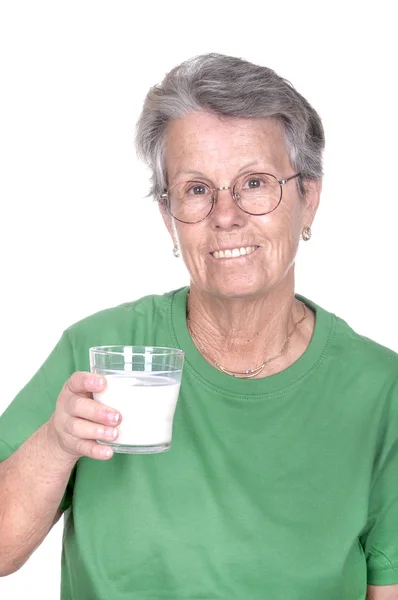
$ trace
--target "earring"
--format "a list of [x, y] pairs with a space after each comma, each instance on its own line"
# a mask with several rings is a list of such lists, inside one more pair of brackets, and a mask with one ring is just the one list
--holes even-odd
[[302, 232], [301, 237], [302, 240], [305, 241], [309, 241], [311, 238], [312, 234], [311, 227], [305, 227]]
[[173, 254], [175, 258], [177, 258], [181, 255], [180, 254], [179, 248], [177, 244], [175, 244], [173, 248]]

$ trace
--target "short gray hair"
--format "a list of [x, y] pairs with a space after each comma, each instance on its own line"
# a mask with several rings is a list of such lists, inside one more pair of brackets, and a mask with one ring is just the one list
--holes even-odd
[[[136, 144], [138, 156], [150, 167], [152, 185], [149, 194], [158, 199], [167, 186], [167, 176], [164, 157], [165, 147], [165, 132], [169, 122], [196, 111], [204, 111], [233, 118], [262, 118], [273, 117], [279, 119], [283, 125], [290, 162], [293, 168], [302, 175], [302, 179], [321, 179], [323, 174], [322, 155], [325, 143], [324, 132], [321, 120], [318, 114], [305, 98], [298, 93], [290, 82], [276, 74], [272, 69], [254, 64], [239, 58], [214, 53], [210, 53], [192, 58], [175, 67], [166, 75], [161, 84], [156, 85], [149, 90], [136, 129]], [[299, 190], [303, 195], [304, 189], [299, 178]]]

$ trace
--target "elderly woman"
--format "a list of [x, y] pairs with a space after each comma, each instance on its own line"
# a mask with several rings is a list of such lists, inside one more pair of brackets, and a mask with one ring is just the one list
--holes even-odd
[[[0, 425], [0, 571], [3, 576], [19, 569], [65, 511], [62, 569], [62, 600], [198, 599], [353, 600], [398, 598], [398, 356], [354, 332], [344, 321], [294, 292], [294, 263], [300, 240], [309, 241], [321, 190], [324, 135], [319, 115], [291, 85], [271, 70], [233, 57], [211, 54], [195, 58], [173, 69], [147, 96], [137, 131], [138, 151], [152, 169], [152, 193], [157, 200], [177, 256], [180, 252], [190, 274], [190, 287], [141, 299], [93, 315], [67, 329], [48, 359], [2, 415]], [[94, 440], [116, 441], [122, 415], [96, 402], [91, 394], [107, 385], [100, 376], [89, 375], [88, 347], [109, 344], [142, 344], [182, 348], [186, 354], [183, 382], [174, 422], [173, 446], [171, 452], [147, 456], [112, 454], [112, 449]]]

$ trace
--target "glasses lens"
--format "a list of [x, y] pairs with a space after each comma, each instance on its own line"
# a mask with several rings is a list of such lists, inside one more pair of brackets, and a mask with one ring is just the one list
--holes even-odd
[[169, 209], [172, 216], [181, 221], [189, 223], [194, 223], [203, 220], [211, 211], [213, 204], [213, 197], [212, 192], [208, 186], [201, 182], [188, 181], [172, 186], [168, 193], [169, 205]]
[[247, 175], [241, 178], [237, 183], [235, 187], [236, 200], [239, 206], [245, 211], [251, 214], [258, 215], [272, 212], [278, 205], [281, 199], [281, 187], [276, 177], [272, 175], [256, 173]]

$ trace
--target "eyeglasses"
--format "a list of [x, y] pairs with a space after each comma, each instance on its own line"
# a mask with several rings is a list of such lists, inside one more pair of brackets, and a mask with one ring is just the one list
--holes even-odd
[[239, 208], [247, 214], [259, 216], [273, 212], [279, 205], [282, 199], [282, 186], [286, 184], [293, 179], [299, 177], [301, 173], [296, 174], [288, 178], [280, 179], [270, 173], [250, 173], [238, 178], [232, 186], [213, 188], [201, 181], [183, 181], [175, 184], [162, 194], [160, 198], [165, 204], [170, 215], [178, 221], [188, 224], [195, 224], [207, 218], [211, 213], [217, 201], [218, 191], [231, 190], [232, 198]]

